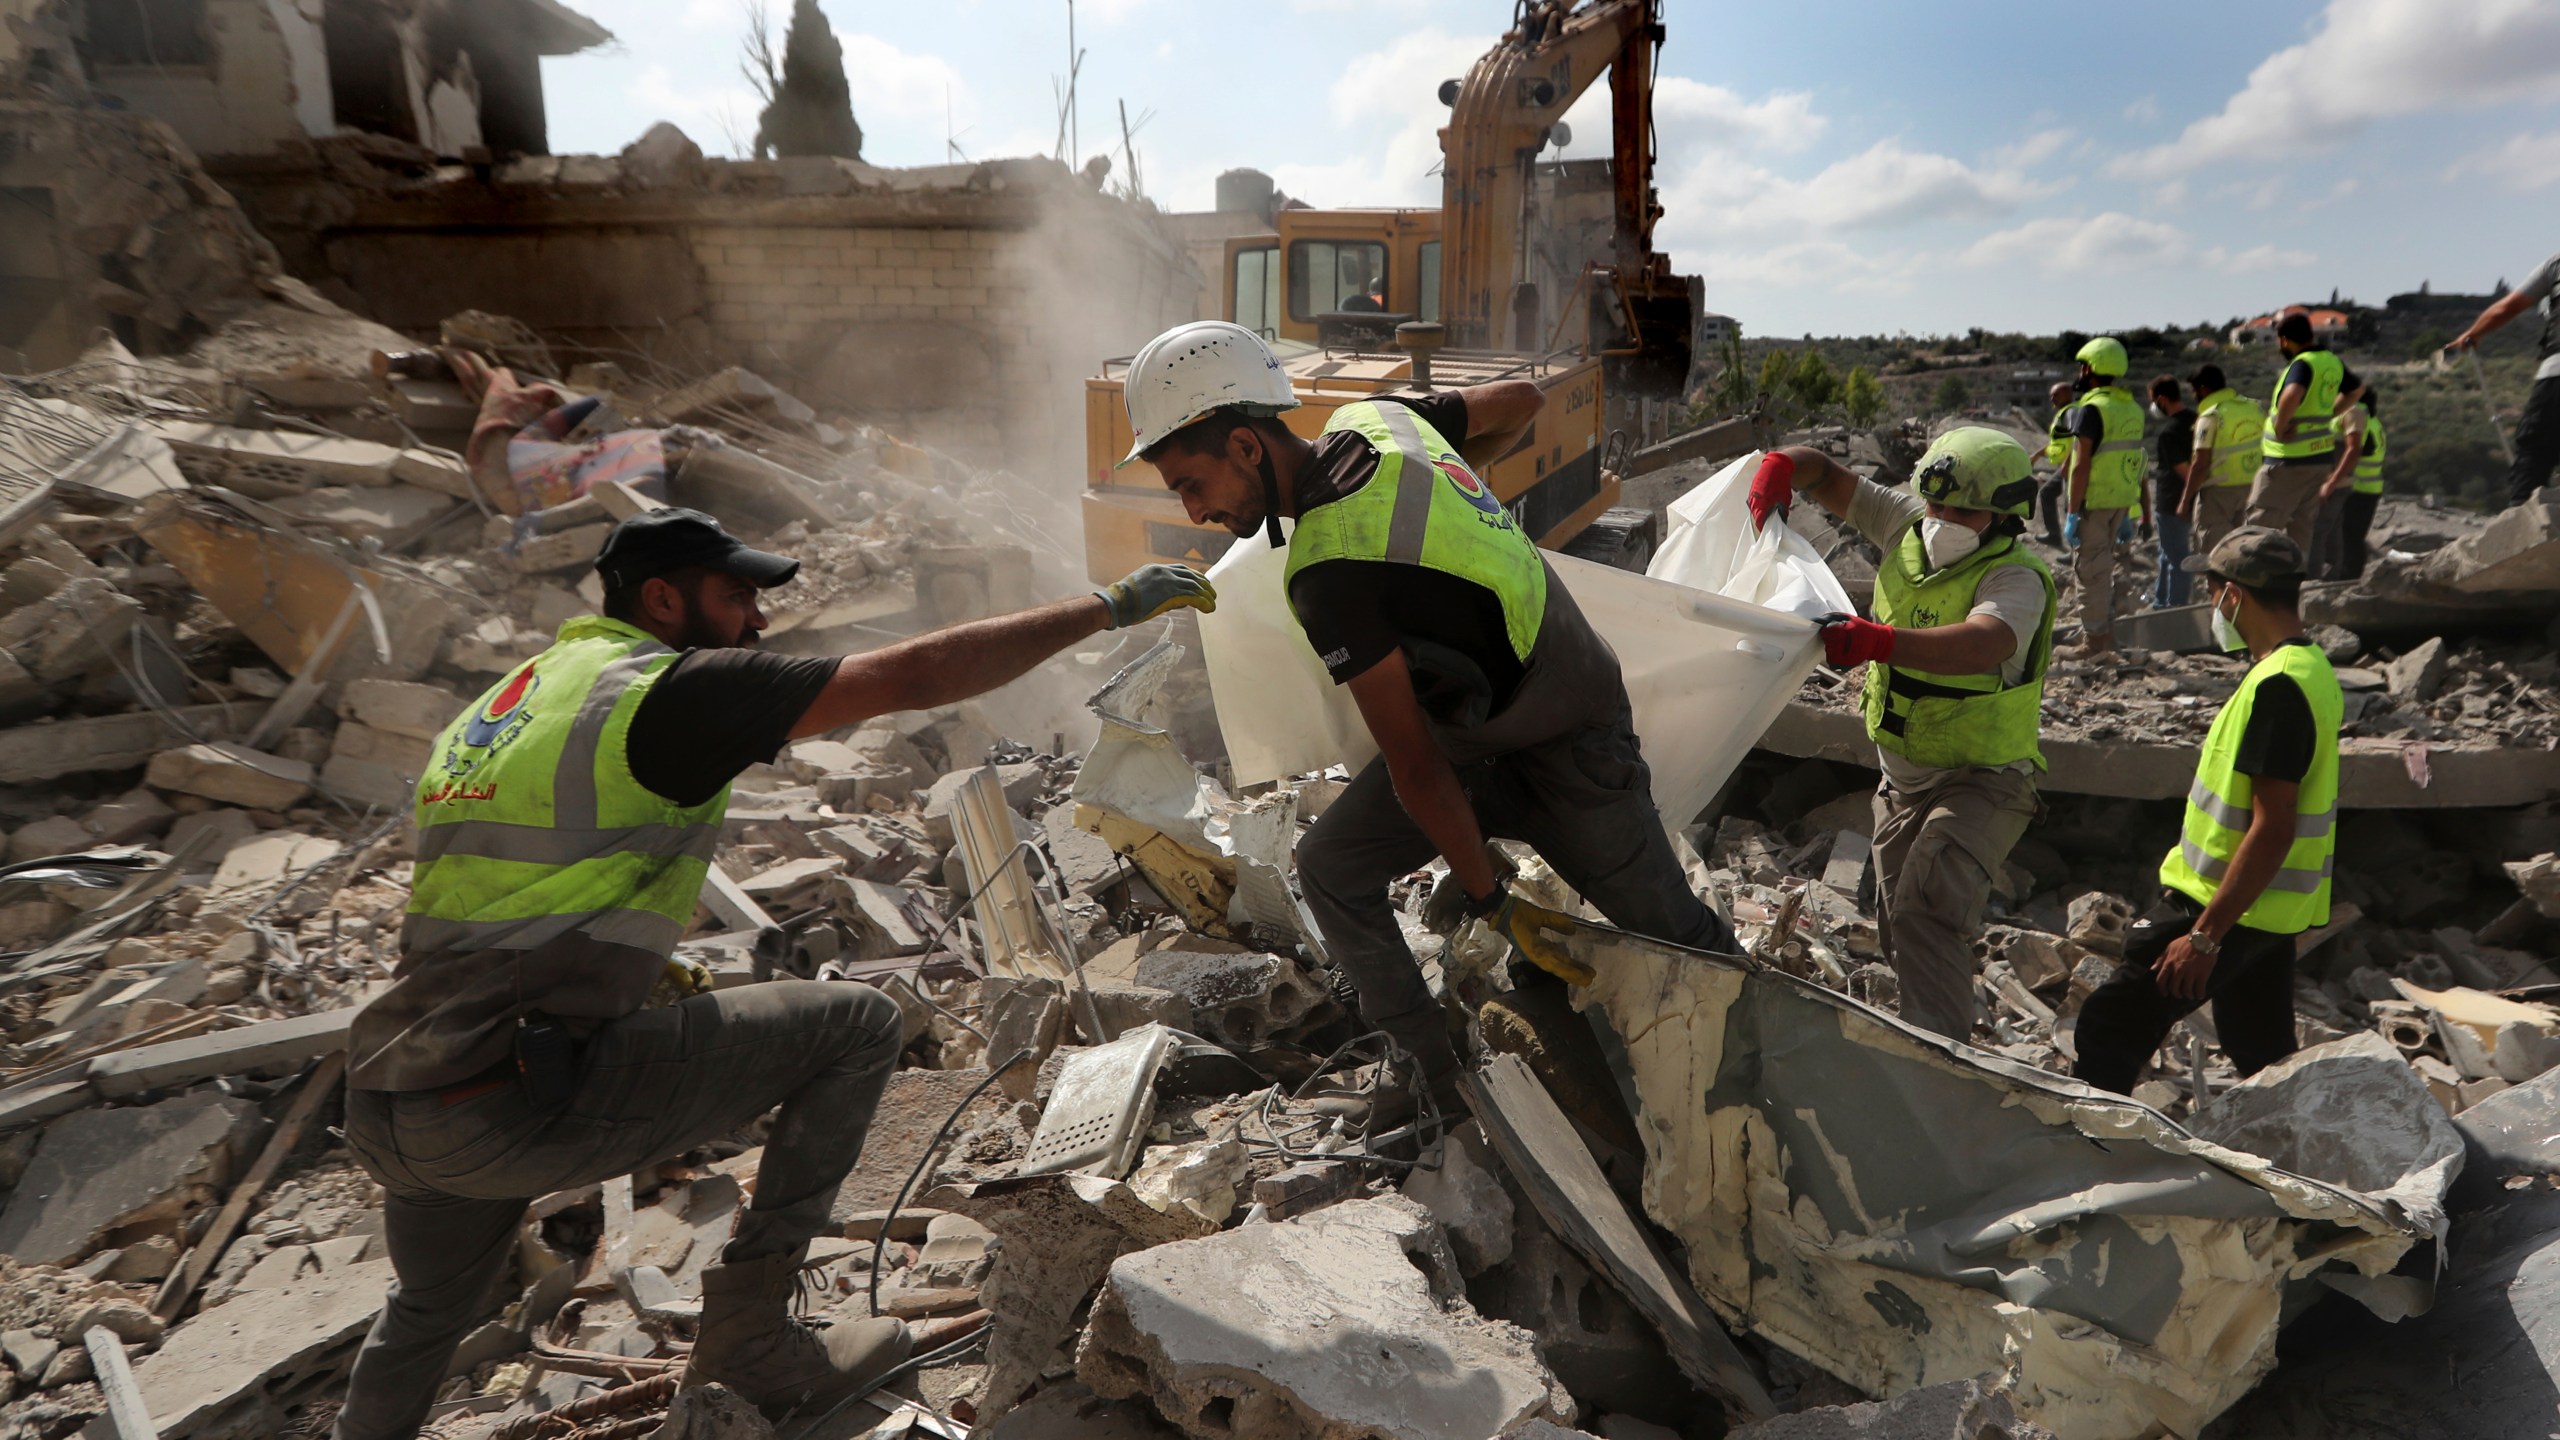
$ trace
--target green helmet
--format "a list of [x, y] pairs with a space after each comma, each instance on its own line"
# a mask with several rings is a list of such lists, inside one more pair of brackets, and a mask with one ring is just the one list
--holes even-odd
[[2117, 338], [2102, 336], [2090, 340], [2081, 347], [2075, 358], [2098, 375], [2120, 377], [2126, 374], [2129, 367], [2127, 351]]
[[1985, 427], [1962, 427], [1948, 431], [1933, 442], [1915, 467], [1912, 488], [1925, 500], [1958, 508], [2021, 516], [2028, 514], [2036, 492], [2029, 456], [2019, 443], [2005, 433]]

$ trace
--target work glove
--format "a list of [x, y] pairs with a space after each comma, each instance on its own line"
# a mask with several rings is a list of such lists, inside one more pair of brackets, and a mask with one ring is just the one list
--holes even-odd
[[2146, 515], [2138, 524], [2138, 537], [2143, 541], [2147, 542], [2153, 539], [2155, 535], [2155, 527], [2153, 521]]
[[[1506, 883], [1498, 883], [1495, 892], [1480, 900], [1468, 895], [1453, 873], [1444, 873], [1436, 882], [1423, 910], [1425, 928], [1455, 942], [1458, 932], [1471, 920], [1480, 920], [1540, 968], [1575, 985], [1588, 984], [1596, 973], [1542, 933], [1550, 928], [1570, 932], [1578, 927], [1573, 918], [1518, 896]], [[1506, 862], [1501, 868], [1506, 880], [1509, 868]]]
[[1793, 479], [1796, 463], [1783, 453], [1773, 452], [1764, 455], [1751, 481], [1746, 504], [1754, 523], [1755, 533], [1764, 529], [1768, 518], [1773, 513], [1782, 517], [1787, 514], [1794, 494]]
[[677, 1003], [692, 996], [707, 993], [713, 988], [713, 978], [707, 967], [697, 960], [681, 956], [671, 956], [665, 963], [660, 977], [645, 1000], [644, 1008], [659, 1008]]
[[2075, 511], [2065, 512], [2063, 522], [2064, 546], [2076, 550], [2079, 546], [2082, 513]]
[[1832, 666], [1842, 668], [1864, 662], [1889, 660], [1894, 648], [1896, 631], [1894, 627], [1840, 612], [1832, 612], [1817, 619], [1827, 659]]
[[1160, 616], [1176, 608], [1189, 608], [1207, 612], [1216, 609], [1215, 590], [1204, 576], [1183, 566], [1152, 563], [1093, 593], [1105, 601], [1110, 617], [1110, 629], [1126, 628]]

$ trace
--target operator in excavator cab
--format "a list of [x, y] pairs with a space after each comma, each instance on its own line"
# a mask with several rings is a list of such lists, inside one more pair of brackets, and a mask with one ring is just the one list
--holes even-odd
[[1379, 752], [1319, 818], [1298, 849], [1299, 876], [1329, 957], [1356, 987], [1362, 1017], [1413, 1055], [1444, 1116], [1462, 1105], [1450, 1028], [1397, 924], [1386, 886], [1439, 854], [1450, 866], [1425, 915], [1444, 934], [1481, 918], [1538, 969], [1514, 966], [1521, 981], [1587, 983], [1594, 975], [1555, 938], [1574, 922], [1510, 890], [1487, 835], [1523, 840], [1615, 926], [1688, 947], [1731, 950], [1732, 932], [1688, 887], [1654, 804], [1617, 657], [1479, 474], [1516, 444], [1545, 401], [1534, 383], [1512, 380], [1344, 404], [1311, 443], [1276, 418], [1299, 404], [1280, 362], [1253, 332], [1220, 320], [1169, 329], [1136, 355], [1124, 390], [1134, 442], [1123, 462], [1150, 461], [1194, 521], [1287, 547], [1286, 597], [1309, 643], [1337, 685], [1347, 685]]

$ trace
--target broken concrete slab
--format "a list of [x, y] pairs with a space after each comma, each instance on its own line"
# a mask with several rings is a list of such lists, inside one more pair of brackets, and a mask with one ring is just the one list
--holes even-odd
[[85, 1109], [48, 1124], [23, 1177], [0, 1214], [0, 1251], [29, 1264], [73, 1265], [118, 1230], [144, 1226], [173, 1231], [184, 1214], [219, 1199], [220, 1190], [253, 1145], [265, 1122], [252, 1101], [198, 1093], [127, 1109]]
[[100, 1055], [89, 1063], [86, 1082], [99, 1094], [112, 1098], [229, 1075], [247, 1075], [293, 1069], [345, 1046], [347, 1030], [358, 1007], [348, 1007], [242, 1026], [209, 1034]]
[[2014, 1367], [2022, 1412], [2062, 1434], [2117, 1440], [2158, 1431], [2193, 1435], [2269, 1370], [2286, 1288], [2307, 1272], [2384, 1276], [2428, 1233], [2389, 1201], [2288, 1172], [2271, 1160], [2202, 1141], [2142, 1105], [1926, 1034], [1792, 975], [1588, 927], [1568, 943], [1600, 977], [1583, 995], [1624, 1041], [1646, 1133], [1646, 1210], [1686, 1243], [1690, 1275], [1716, 1312], [1870, 1394], [1893, 1394], [1948, 1374]]
[[1164, 1213], [1144, 1203], [1124, 1183], [1102, 1176], [1052, 1174], [954, 1188], [949, 1202], [991, 1230], [1001, 1242], [978, 1296], [994, 1316], [987, 1353], [988, 1377], [979, 1400], [979, 1423], [991, 1422], [1015, 1404], [1049, 1367], [1058, 1348], [1073, 1332], [1073, 1318], [1120, 1255], [1212, 1233], [1215, 1225], [1187, 1212]]
[[247, 706], [211, 704], [176, 708], [166, 717], [151, 711], [73, 719], [42, 720], [0, 728], [0, 783], [14, 784], [54, 779], [70, 774], [140, 768], [171, 746], [189, 743], [189, 735], [176, 727], [181, 724], [196, 735], [222, 740], [254, 722], [256, 712]]
[[[905, 1184], [939, 1128], [969, 1092], [988, 1077], [980, 1068], [956, 1070], [902, 1069], [891, 1073], [868, 1131], [860, 1160], [837, 1194], [830, 1211], [830, 1224], [855, 1239], [842, 1228], [864, 1212], [885, 1211]], [[950, 1128], [954, 1136], [998, 1118], [1011, 1102], [989, 1087]], [[931, 1187], [932, 1176], [928, 1173], [919, 1189]]]
[[2467, 594], [2501, 594], [2560, 591], [2560, 505], [2538, 501], [2506, 509], [2480, 529], [2429, 552], [2415, 569], [2415, 580]]
[[262, 898], [270, 889], [339, 854], [343, 847], [336, 840], [295, 830], [273, 830], [256, 833], [225, 850], [208, 888], [207, 903], [218, 907], [235, 897], [254, 895]]
[[341, 1374], [355, 1343], [374, 1322], [393, 1276], [386, 1258], [306, 1276], [281, 1289], [243, 1294], [172, 1329], [159, 1350], [136, 1365], [135, 1373], [158, 1435], [167, 1440], [245, 1440], [282, 1431], [282, 1408], [314, 1381]]
[[1506, 1261], [1511, 1254], [1514, 1207], [1495, 1168], [1498, 1164], [1479, 1126], [1471, 1120], [1451, 1130], [1436, 1168], [1418, 1168], [1408, 1173], [1401, 1187], [1402, 1193], [1426, 1207], [1447, 1232], [1462, 1272], [1470, 1278]]
[[1495, 1052], [1464, 1078], [1484, 1133], [1547, 1224], [1599, 1271], [1609, 1276], [1628, 1300], [1654, 1324], [1682, 1373], [1723, 1405], [1729, 1420], [1757, 1419], [1775, 1413], [1775, 1405], [1735, 1345], [1702, 1306], [1696, 1293], [1665, 1263], [1620, 1199], [1569, 1119], [1520, 1056]]
[[2020, 1419], [2011, 1392], [1988, 1376], [1909, 1390], [1886, 1401], [1823, 1407], [1773, 1418], [1729, 1432], [1728, 1440], [1996, 1440], [2055, 1440], [2054, 1432]]
[[316, 775], [309, 764], [272, 755], [232, 742], [216, 741], [165, 750], [153, 757], [145, 773], [146, 782], [160, 789], [199, 795], [221, 803], [281, 812], [309, 796]]
[[1455, 1286], [1436, 1229], [1418, 1204], [1391, 1197], [1349, 1202], [1280, 1224], [1251, 1226], [1135, 1252], [1113, 1263], [1077, 1352], [1077, 1377], [1104, 1398], [1148, 1397], [1165, 1417], [1195, 1437], [1266, 1436], [1273, 1440], [1479, 1440], [1527, 1419], [1569, 1420], [1574, 1404], [1535, 1355], [1533, 1336], [1440, 1297]]
[[432, 742], [461, 710], [466, 701], [439, 686], [424, 683], [361, 678], [347, 683], [337, 708], [342, 717], [394, 734]]
[[2503, 867], [2526, 901], [2531, 904], [2535, 912], [2547, 918], [2560, 918], [2560, 854], [2544, 853], [2527, 860], [2506, 862]]

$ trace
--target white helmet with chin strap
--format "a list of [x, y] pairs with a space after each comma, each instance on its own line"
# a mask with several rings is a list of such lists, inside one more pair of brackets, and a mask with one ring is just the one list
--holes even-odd
[[[1212, 320], [1185, 323], [1160, 334], [1137, 353], [1124, 378], [1124, 397], [1134, 442], [1119, 464], [1125, 466], [1168, 437], [1220, 409], [1233, 408], [1252, 416], [1271, 417], [1300, 405], [1277, 357], [1257, 334], [1232, 322]], [[1267, 532], [1274, 547], [1280, 546], [1278, 484], [1267, 447], [1261, 464]]]

